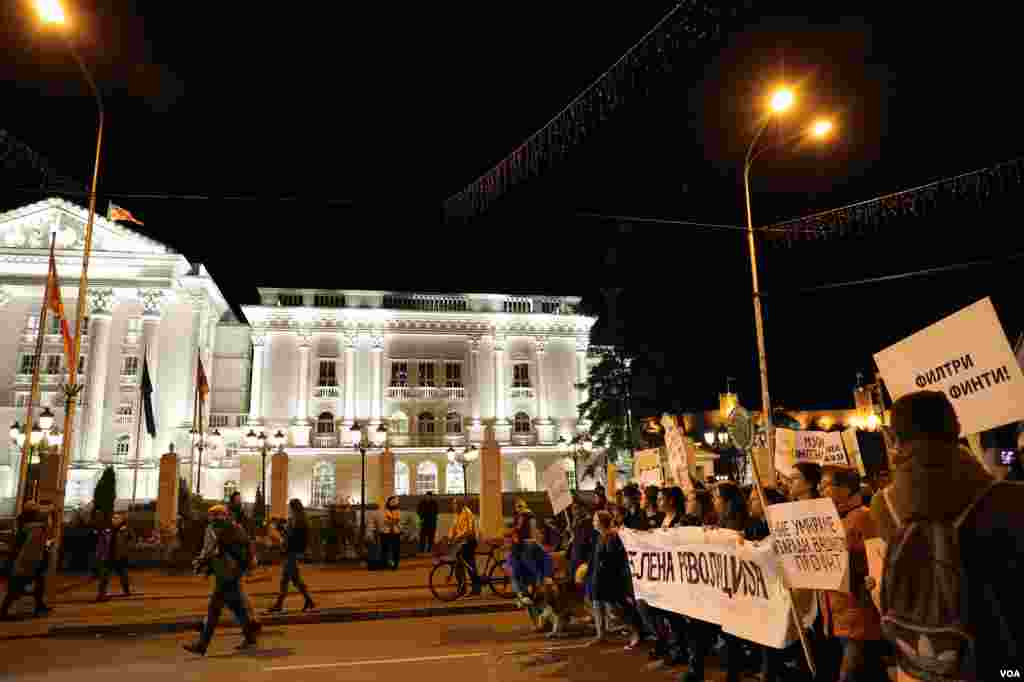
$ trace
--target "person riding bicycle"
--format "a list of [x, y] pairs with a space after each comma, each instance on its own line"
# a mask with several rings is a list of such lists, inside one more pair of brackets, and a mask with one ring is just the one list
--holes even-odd
[[477, 546], [477, 521], [467, 502], [456, 497], [453, 501], [453, 511], [457, 516], [456, 520], [449, 532], [449, 541], [452, 546], [460, 544], [457, 554], [465, 561], [472, 583], [472, 595], [481, 595], [481, 582], [477, 571], [475, 555]]

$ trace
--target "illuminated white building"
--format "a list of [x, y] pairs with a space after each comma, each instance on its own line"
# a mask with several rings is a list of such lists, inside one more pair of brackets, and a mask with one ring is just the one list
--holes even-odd
[[[88, 330], [82, 345], [85, 390], [79, 416], [68, 495], [70, 504], [88, 501], [102, 467], [112, 463], [118, 470], [118, 499], [149, 499], [157, 493], [157, 458], [173, 443], [181, 458], [181, 475], [193, 483], [198, 463], [191, 442], [197, 356], [201, 356], [211, 387], [208, 426], [221, 432], [224, 443], [203, 453], [200, 482], [204, 497], [218, 498], [235, 488], [251, 501], [261, 480], [259, 455], [245, 446], [247, 432], [282, 433], [288, 461], [288, 494], [316, 507], [344, 496], [359, 500], [361, 458], [348, 439], [356, 422], [372, 437], [383, 423], [395, 462], [395, 490], [400, 493], [479, 491], [478, 464], [469, 464], [465, 483], [461, 465], [449, 463], [447, 453], [483, 440], [483, 424], [494, 422], [504, 461], [503, 481], [505, 490], [537, 490], [544, 469], [561, 456], [558, 441], [576, 433], [576, 405], [584, 399], [578, 388], [588, 373], [588, 338], [594, 319], [575, 314], [576, 298], [482, 294], [445, 295], [349, 290], [260, 289], [260, 305], [242, 307], [249, 324], [239, 323], [207, 270], [164, 246], [97, 215], [90, 268]], [[49, 234], [56, 233], [62, 299], [70, 320], [75, 316], [86, 210], [56, 198], [0, 214], [0, 315], [9, 332], [0, 343], [0, 385], [6, 387], [0, 413], [9, 423], [24, 421], [47, 268]], [[62, 424], [62, 386], [65, 369], [60, 336], [47, 325], [42, 359], [42, 401]], [[147, 347], [156, 387], [158, 436], [136, 440], [142, 356]], [[21, 453], [14, 443], [0, 459], [0, 498], [12, 499]], [[376, 501], [380, 487], [380, 447], [369, 448], [367, 470], [367, 501]]]

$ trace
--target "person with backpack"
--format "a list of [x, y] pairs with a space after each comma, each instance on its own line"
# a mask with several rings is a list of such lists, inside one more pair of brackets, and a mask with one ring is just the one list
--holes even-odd
[[987, 680], [1002, 678], [998, 671], [1018, 667], [1024, 656], [1020, 634], [1024, 632], [1024, 611], [1018, 605], [1020, 571], [1024, 563], [1024, 486], [1016, 482], [997, 482], [972, 455], [959, 447], [960, 424], [951, 402], [943, 392], [920, 391], [902, 397], [892, 406], [891, 423], [894, 437], [893, 483], [873, 498], [871, 511], [887, 549], [881, 581], [880, 612], [883, 635], [893, 643], [902, 677], [912, 679]]
[[246, 605], [248, 600], [243, 591], [241, 581], [249, 566], [249, 539], [239, 525], [235, 524], [224, 505], [215, 505], [209, 509], [209, 521], [204, 538], [204, 545], [193, 566], [196, 573], [214, 576], [214, 590], [210, 597], [208, 612], [198, 641], [183, 645], [186, 651], [202, 656], [206, 654], [224, 606], [228, 606], [243, 629], [244, 640], [236, 649], [240, 650], [249, 649], [257, 645], [256, 634], [258, 628], [248, 612]]

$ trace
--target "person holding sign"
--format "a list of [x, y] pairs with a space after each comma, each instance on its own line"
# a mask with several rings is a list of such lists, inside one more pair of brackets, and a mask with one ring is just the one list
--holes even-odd
[[864, 506], [860, 491], [860, 478], [856, 470], [827, 466], [823, 471], [820, 489], [822, 496], [832, 498], [843, 524], [849, 555], [848, 576], [851, 592], [831, 591], [819, 591], [819, 608], [823, 618], [823, 632], [826, 640], [816, 660], [821, 674], [827, 679], [837, 679], [841, 682], [857, 679], [885, 679], [886, 671], [882, 662], [880, 620], [864, 582], [868, 572], [865, 538], [877, 536], [877, 532], [869, 510]]

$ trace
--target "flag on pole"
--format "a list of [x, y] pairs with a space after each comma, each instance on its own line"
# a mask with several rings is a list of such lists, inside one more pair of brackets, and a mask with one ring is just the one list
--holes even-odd
[[152, 381], [148, 365], [148, 348], [147, 353], [144, 359], [141, 384], [142, 402], [142, 408], [145, 419], [147, 432], [151, 437], [156, 438], [157, 434], [157, 429], [154, 405], [154, 396], [155, 388]]
[[51, 241], [51, 246], [48, 279], [48, 295], [46, 306], [54, 315], [59, 325], [60, 332], [63, 338], [66, 363], [73, 378], [76, 369], [73, 354], [73, 345], [69, 326], [62, 302], [54, 252], [54, 246]]
[[108, 219], [115, 222], [130, 222], [139, 225], [144, 225], [144, 223], [133, 216], [131, 212], [112, 203], [110, 203], [108, 211]]
[[197, 367], [197, 392], [200, 402], [205, 403], [210, 390], [206, 375], [202, 364], [201, 357], [199, 357]]

